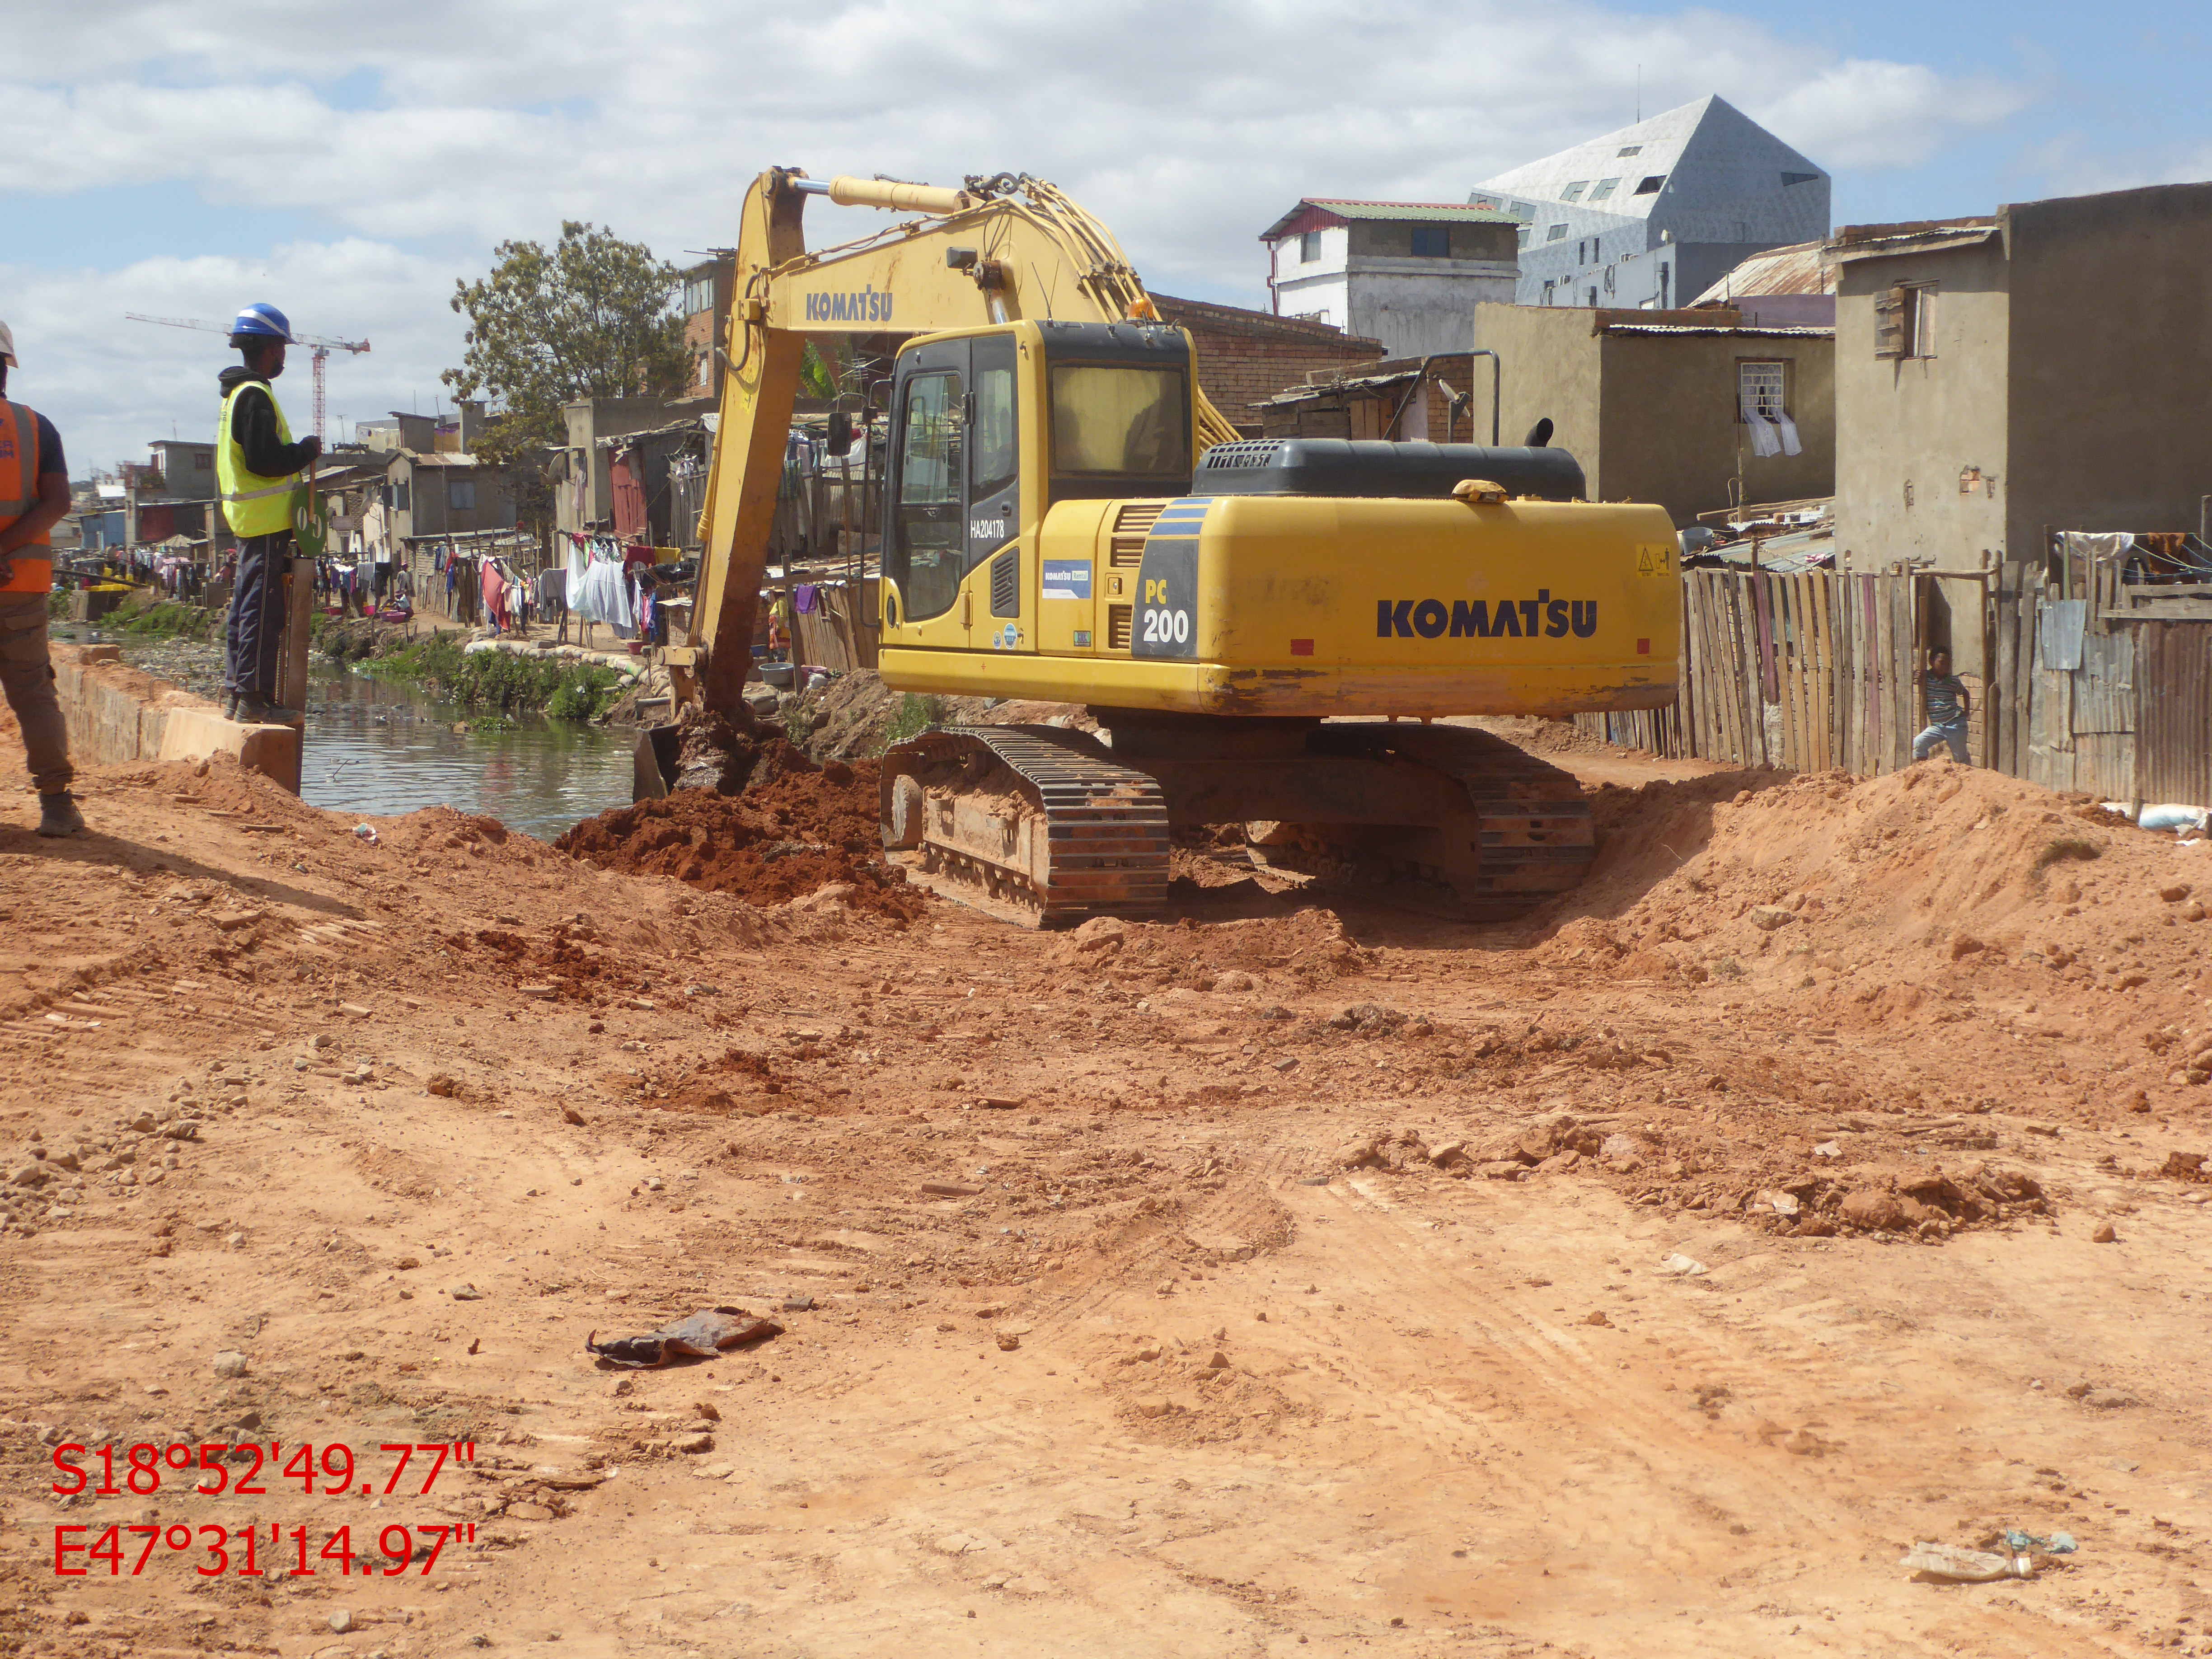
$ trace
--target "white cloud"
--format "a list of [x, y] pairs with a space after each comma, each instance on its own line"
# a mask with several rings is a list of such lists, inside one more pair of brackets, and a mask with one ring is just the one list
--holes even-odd
[[1872, 169], [1918, 166], [1962, 133], [1994, 128], [2026, 106], [2028, 89], [1992, 79], [1945, 80], [1926, 66], [1854, 59], [1824, 68], [1771, 100], [1747, 106], [1747, 112], [1826, 168]]
[[2026, 150], [2021, 159], [2024, 168], [2043, 183], [2038, 197], [2094, 193], [2160, 185], [2212, 181], [2212, 143], [2200, 141], [2151, 146], [2129, 152], [2114, 151], [2079, 131], [2067, 131]]
[[[1589, 3], [1534, 7], [1495, 0], [1235, 0], [1200, 8], [1164, 0], [829, 0], [817, 7], [617, 0], [585, 12], [532, 0], [390, 0], [377, 8], [245, 0], [216, 12], [178, 0], [91, 0], [15, 19], [0, 100], [10, 112], [15, 222], [36, 222], [37, 198], [125, 185], [171, 186], [214, 203], [285, 212], [320, 240], [216, 262], [144, 259], [105, 275], [17, 264], [0, 302], [19, 334], [124, 308], [224, 316], [258, 296], [378, 340], [374, 357], [333, 367], [333, 381], [377, 386], [380, 409], [410, 383], [427, 396], [459, 347], [451, 279], [482, 271], [502, 237], [550, 237], [562, 217], [595, 219], [668, 255], [731, 240], [744, 188], [767, 163], [954, 182], [963, 174], [1012, 167], [1054, 179], [1115, 228], [1139, 268], [1160, 289], [1265, 303], [1256, 233], [1304, 192], [1462, 201], [1473, 181], [1632, 119], [1639, 81], [1647, 113], [1717, 90], [1825, 165], [1907, 166], [1960, 132], [2004, 120], [2017, 97], [1997, 82], [1953, 82], [1919, 65], [1850, 60], [1729, 15], [1626, 15]], [[206, 408], [197, 389], [181, 404], [166, 380], [118, 369], [161, 356], [147, 341], [118, 356], [99, 330], [49, 341], [68, 413], [111, 450], [135, 410], [143, 439]], [[874, 222], [816, 204], [810, 234], [826, 242]]]
[[[57, 422], [76, 477], [126, 460], [144, 460], [147, 442], [168, 436], [212, 437], [219, 399], [216, 374], [237, 359], [217, 335], [125, 320], [126, 311], [226, 323], [249, 301], [281, 297], [296, 329], [370, 342], [368, 355], [332, 353], [326, 372], [331, 417], [370, 418], [419, 397], [427, 412], [440, 369], [457, 361], [462, 324], [443, 301], [452, 283], [445, 263], [362, 239], [289, 246], [252, 258], [149, 258], [114, 271], [0, 265], [0, 287], [21, 362], [9, 375], [9, 396], [35, 406]], [[310, 429], [313, 386], [308, 353], [295, 349], [276, 389], [296, 434]]]

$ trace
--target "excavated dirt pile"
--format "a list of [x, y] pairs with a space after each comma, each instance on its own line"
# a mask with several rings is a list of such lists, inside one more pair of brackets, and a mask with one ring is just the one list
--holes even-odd
[[[1551, 912], [1552, 933], [1529, 953], [1570, 982], [1650, 987], [1710, 1001], [1742, 1037], [1737, 1054], [1706, 1053], [1697, 1073], [1666, 1086], [1583, 1091], [1584, 1132], [1468, 1152], [1490, 1174], [1563, 1168], [1577, 1158], [1653, 1205], [1741, 1212], [1756, 1224], [1802, 1236], [1916, 1231], [1924, 1237], [2048, 1212], [2055, 1197], [1996, 1154], [2022, 1154], [2017, 1125], [2002, 1125], [2025, 1096], [2063, 1102], [2055, 1117], [2029, 1122], [2032, 1137], [2139, 1123], [2165, 1106], [2118, 1075], [2155, 1067], [2169, 1090], [2191, 1089], [2212, 1074], [2212, 1038], [2202, 1011], [2208, 968], [2200, 893], [2212, 879], [2212, 846], [2140, 830], [2085, 796], [2061, 796], [1994, 773], [1933, 763], [1888, 775], [1741, 774], [1596, 792], [1600, 854], [1589, 881]], [[1842, 1061], [1846, 1047], [1868, 1037], [1920, 1057], [1910, 1083], [1874, 1087]], [[1588, 1123], [1591, 1106], [1632, 1108]]]
[[1607, 960], [1644, 975], [1773, 978], [1829, 1006], [1889, 1012], [1917, 1005], [1924, 975], [1955, 989], [2008, 972], [2144, 994], [2154, 1001], [2168, 981], [2193, 984], [2204, 972], [2201, 951], [2186, 929], [2198, 880], [2176, 879], [2176, 863], [2212, 870], [2205, 846], [2178, 848], [2172, 836], [2140, 830], [2084, 796], [2060, 796], [1997, 774], [1935, 763], [1863, 782], [1838, 773], [1704, 780], [1598, 794], [1601, 854], [1590, 879], [1570, 902], [1578, 919], [1562, 926], [1546, 950], [1554, 961]]
[[[917, 727], [902, 719], [911, 714], [908, 695], [887, 686], [873, 671], [860, 669], [840, 675], [820, 691], [805, 695], [801, 702], [811, 724], [805, 747], [816, 759], [851, 761], [880, 756], [890, 744], [895, 726], [911, 735]], [[939, 725], [1046, 725], [1096, 732], [1096, 720], [1079, 705], [1026, 700], [996, 702], [975, 696], [937, 696], [921, 700], [925, 721]]]
[[815, 763], [775, 726], [760, 721], [741, 705], [729, 716], [704, 711], [691, 704], [680, 714], [677, 790], [713, 789], [727, 795], [769, 784], [782, 776], [816, 770]]
[[[921, 890], [906, 886], [902, 872], [883, 862], [876, 827], [877, 770], [872, 763], [850, 767], [835, 763], [823, 769], [781, 771], [738, 797], [704, 789], [680, 789], [665, 798], [605, 812], [574, 826], [555, 842], [556, 849], [606, 870], [671, 876], [704, 890], [728, 894], [763, 908], [819, 895], [827, 888], [854, 909], [903, 922], [921, 915], [929, 898]], [[785, 763], [773, 746], [761, 755], [763, 769]]]

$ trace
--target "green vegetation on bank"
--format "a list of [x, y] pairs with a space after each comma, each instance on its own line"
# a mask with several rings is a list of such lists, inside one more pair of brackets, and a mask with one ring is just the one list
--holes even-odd
[[884, 744], [885, 748], [918, 736], [923, 732], [945, 722], [948, 708], [943, 699], [935, 696], [923, 696], [909, 692], [903, 695], [897, 708], [885, 729]]
[[382, 680], [417, 684], [443, 700], [477, 712], [504, 715], [539, 711], [552, 719], [586, 723], [604, 716], [626, 690], [625, 678], [612, 669], [551, 656], [540, 657], [493, 651], [466, 653], [458, 635], [435, 633], [356, 656], [351, 641], [334, 638], [324, 653], [336, 660], [357, 662], [360, 672]]
[[220, 637], [222, 622], [222, 612], [185, 602], [133, 595], [100, 625], [144, 641], [177, 639], [206, 641]]

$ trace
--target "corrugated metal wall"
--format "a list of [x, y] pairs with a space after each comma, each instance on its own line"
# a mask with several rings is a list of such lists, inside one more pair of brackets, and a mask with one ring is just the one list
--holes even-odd
[[2136, 790], [2146, 802], [2212, 805], [2212, 622], [2149, 622], [2138, 624], [2136, 684], [2137, 703]]
[[2204, 621], [2130, 620], [2117, 586], [2100, 582], [2085, 599], [2051, 599], [2043, 591], [2044, 567], [2010, 562], [1988, 578], [1693, 571], [1683, 574], [1684, 640], [1676, 705], [1662, 711], [1578, 716], [1578, 725], [1609, 741], [1666, 754], [1802, 771], [1838, 767], [1867, 776], [1910, 764], [1911, 739], [1925, 721], [1917, 668], [1927, 647], [1936, 581], [1948, 581], [1950, 614], [1979, 597], [1991, 661], [1954, 665], [1974, 699], [1969, 745], [1975, 762], [2061, 792], [2084, 792], [2103, 799], [2212, 805], [2212, 599]]

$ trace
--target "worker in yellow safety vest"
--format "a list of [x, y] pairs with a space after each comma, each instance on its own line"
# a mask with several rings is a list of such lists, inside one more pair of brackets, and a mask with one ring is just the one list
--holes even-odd
[[239, 539], [237, 569], [226, 627], [225, 683], [231, 717], [251, 723], [297, 723], [303, 715], [278, 705], [280, 665], [285, 624], [284, 582], [293, 550], [292, 507], [309, 464], [321, 453], [320, 441], [313, 434], [295, 443], [269, 383], [283, 370], [286, 344], [293, 343], [287, 318], [273, 306], [256, 302], [238, 313], [228, 343], [243, 354], [243, 363], [224, 369], [219, 378], [223, 397], [216, 446], [217, 480], [226, 520]]
[[48, 534], [72, 505], [66, 462], [59, 434], [45, 416], [5, 398], [8, 373], [17, 362], [11, 330], [0, 322], [0, 684], [21, 728], [32, 779], [41, 797], [40, 836], [75, 836], [87, 828], [70, 793], [74, 775], [46, 640], [53, 559]]

